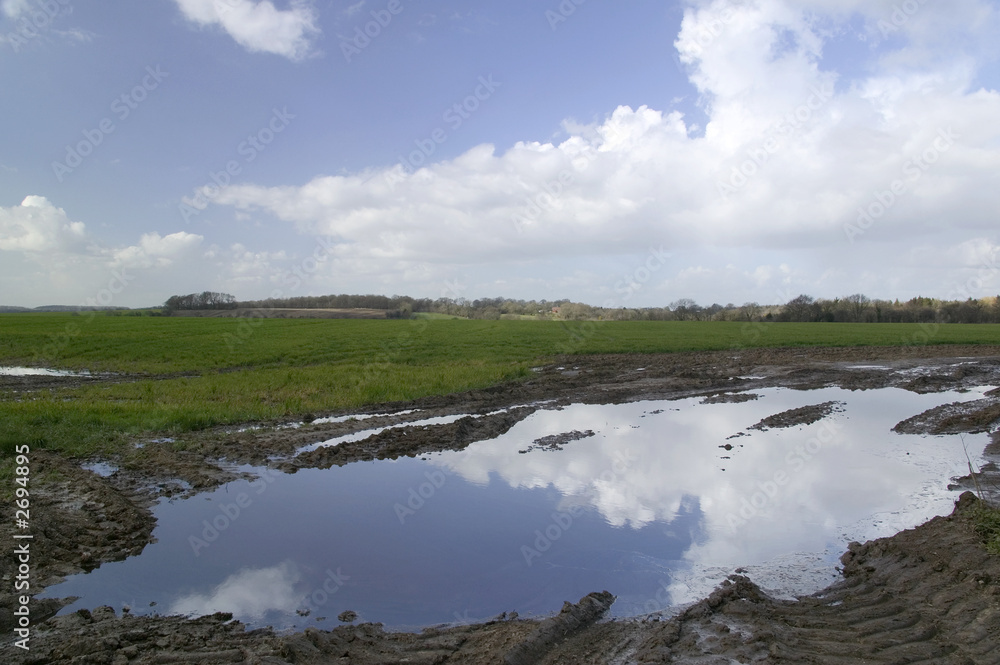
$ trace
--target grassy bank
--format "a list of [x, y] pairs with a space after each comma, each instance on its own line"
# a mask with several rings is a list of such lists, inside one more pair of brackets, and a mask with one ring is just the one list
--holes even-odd
[[217, 425], [299, 415], [484, 387], [530, 375], [530, 368], [559, 353], [649, 353], [753, 347], [1000, 343], [999, 325], [945, 325], [932, 327], [904, 324], [751, 324], [708, 322], [639, 322], [571, 323], [535, 321], [235, 319], [78, 316], [63, 314], [0, 314], [0, 366], [39, 366], [141, 376], [140, 380], [21, 394], [0, 394], [0, 449], [6, 457], [19, 442], [81, 455], [116, 449], [130, 437], [154, 433], [175, 434]]

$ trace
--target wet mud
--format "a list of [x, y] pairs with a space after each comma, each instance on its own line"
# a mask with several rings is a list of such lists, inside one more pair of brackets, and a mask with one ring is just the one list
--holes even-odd
[[[55, 618], [59, 601], [33, 602], [34, 631], [30, 652], [12, 647], [12, 557], [0, 557], [0, 568], [6, 589], [0, 596], [0, 624], [4, 630], [0, 660], [16, 663], [441, 663], [667, 663], [780, 662], [851, 663], [993, 663], [1000, 644], [1000, 559], [987, 553], [969, 523], [975, 497], [966, 493], [953, 514], [885, 539], [852, 545], [842, 559], [844, 579], [821, 593], [792, 602], [770, 599], [752, 580], [737, 574], [707, 598], [674, 617], [601, 621], [611, 596], [595, 592], [546, 620], [524, 620], [508, 614], [487, 623], [429, 629], [417, 634], [385, 632], [379, 624], [363, 624], [289, 634], [247, 629], [224, 614], [198, 618], [132, 616], [120, 608], [94, 608]], [[799, 390], [836, 386], [856, 390], [896, 387], [921, 393], [1000, 384], [1000, 347], [936, 347], [749, 350], [645, 356], [628, 355], [576, 357], [543, 367], [526, 381], [465, 393], [385, 405], [332, 422], [322, 420], [351, 414], [315, 414], [308, 423], [266, 422], [200, 432], [175, 440], [138, 440], [136, 448], [107, 462], [116, 470], [105, 477], [81, 468], [83, 462], [40, 451], [34, 455], [32, 521], [36, 526], [34, 592], [70, 575], [139, 553], [148, 544], [155, 524], [149, 508], [159, 497], [201, 492], [241, 475], [237, 464], [269, 465], [287, 472], [455, 449], [502, 434], [535, 411], [577, 403], [601, 404], [701, 396], [707, 401], [743, 401], [759, 389], [781, 386]], [[993, 431], [1000, 423], [1000, 397], [994, 393], [981, 400], [935, 408], [897, 424], [897, 431], [930, 434]], [[760, 427], [788, 427], [816, 421], [838, 407], [826, 402], [762, 419]], [[996, 464], [954, 481], [958, 487], [999, 484]], [[387, 428], [361, 439], [300, 452], [307, 445], [377, 428]], [[31, 390], [41, 385], [33, 378], [6, 377], [3, 390]], [[461, 416], [452, 423], [428, 425], [415, 422], [441, 416]], [[1000, 434], [995, 434], [986, 456], [1000, 456]], [[0, 527], [4, 542], [11, 542], [12, 528], [6, 519]], [[558, 370], [569, 362], [578, 370], [572, 375]]]

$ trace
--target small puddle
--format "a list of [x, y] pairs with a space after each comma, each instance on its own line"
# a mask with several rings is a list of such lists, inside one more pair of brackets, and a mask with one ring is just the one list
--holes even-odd
[[41, 376], [60, 377], [83, 376], [90, 376], [90, 372], [86, 371], [80, 371], [56, 370], [43, 368], [23, 367], [0, 366], [0, 376]]
[[[779, 597], [815, 592], [835, 580], [838, 560], [849, 541], [888, 536], [951, 510], [957, 493], [947, 490], [949, 478], [967, 473], [965, 453], [959, 436], [927, 437], [891, 433], [895, 423], [940, 404], [980, 398], [987, 388], [961, 393], [918, 394], [897, 389], [852, 392], [832, 387], [811, 392], [764, 388], [755, 402], [703, 403], [703, 398], [608, 405], [576, 405], [534, 413], [500, 437], [459, 451], [285, 474], [246, 466], [260, 478], [233, 482], [213, 492], [155, 506], [155, 540], [140, 555], [73, 577], [43, 593], [44, 597], [80, 596], [64, 613], [83, 607], [130, 605], [133, 613], [202, 614], [225, 610], [253, 627], [332, 627], [345, 609], [395, 630], [483, 620], [514, 609], [523, 616], [548, 614], [592, 591], [608, 590], [619, 597], [611, 612], [618, 617], [670, 610], [703, 597], [738, 567]], [[813, 424], [781, 429], [747, 429], [769, 415], [832, 400], [844, 408]], [[972, 454], [985, 448], [986, 435], [964, 436]], [[559, 445], [531, 445], [547, 436]]]
[[98, 461], [86, 463], [81, 465], [83, 469], [88, 470], [102, 477], [108, 477], [114, 474], [119, 470], [117, 466], [103, 462]]

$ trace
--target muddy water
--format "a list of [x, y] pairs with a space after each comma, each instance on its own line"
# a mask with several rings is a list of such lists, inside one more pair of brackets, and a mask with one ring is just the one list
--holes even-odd
[[[206, 613], [226, 610], [253, 626], [332, 626], [344, 609], [396, 629], [480, 620], [514, 609], [525, 615], [556, 612], [564, 601], [604, 588], [619, 596], [612, 613], [622, 617], [671, 608], [698, 599], [739, 566], [764, 587], [781, 596], [816, 591], [834, 579], [836, 561], [848, 542], [887, 535], [950, 511], [956, 494], [947, 490], [948, 478], [968, 472], [961, 438], [896, 435], [889, 430], [901, 420], [941, 404], [980, 398], [984, 391], [920, 395], [897, 389], [855, 392], [832, 388], [817, 391], [763, 390], [755, 401], [708, 404], [696, 399], [540, 410], [497, 439], [472, 444], [464, 451], [282, 474], [257, 468], [258, 480], [233, 482], [215, 492], [157, 505], [155, 541], [139, 556], [77, 576], [47, 590], [47, 597], [80, 596], [66, 611], [105, 604], [130, 607], [133, 613]], [[787, 410], [832, 401], [838, 405], [819, 422], [776, 429], [749, 429], [762, 419]], [[975, 463], [987, 439], [966, 435], [964, 441]]]

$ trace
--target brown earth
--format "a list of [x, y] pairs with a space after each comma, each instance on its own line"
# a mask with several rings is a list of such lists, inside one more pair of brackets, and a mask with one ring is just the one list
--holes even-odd
[[[954, 515], [867, 545], [852, 544], [844, 559], [844, 579], [821, 593], [792, 602], [770, 599], [747, 578], [737, 576], [706, 599], [671, 619], [596, 621], [609, 596], [594, 593], [544, 622], [505, 617], [483, 624], [432, 629], [419, 634], [387, 633], [373, 623], [283, 636], [268, 630], [248, 631], [224, 615], [200, 618], [117, 616], [109, 607], [50, 619], [59, 604], [33, 601], [31, 652], [12, 647], [14, 557], [0, 556], [4, 589], [0, 596], [3, 663], [338, 662], [361, 663], [660, 663], [805, 662], [828, 663], [1000, 663], [1000, 562], [987, 554], [969, 525], [968, 508], [975, 500], [966, 496]], [[234, 477], [233, 463], [265, 464], [287, 470], [461, 448], [474, 441], [495, 437], [538, 409], [578, 403], [606, 403], [701, 396], [709, 400], [739, 399], [757, 389], [780, 386], [803, 390], [836, 385], [855, 391], [894, 386], [920, 392], [1000, 385], [1000, 347], [930, 347], [751, 350], [663, 355], [568, 357], [540, 369], [527, 381], [481, 390], [368, 409], [370, 418], [305, 424], [253, 423], [243, 431], [220, 429], [193, 434], [180, 441], [137, 441], [142, 447], [109, 461], [120, 469], [105, 478], [54, 454], [33, 450], [32, 521], [37, 530], [32, 545], [33, 593], [65, 576], [140, 552], [150, 540], [154, 522], [148, 508], [158, 497], [204, 490]], [[896, 426], [902, 431], [937, 432], [987, 431], [1000, 424], [996, 395], [962, 405], [931, 410]], [[300, 447], [347, 434], [395, 425], [352, 443], [296, 455]], [[834, 405], [823, 404], [783, 414], [770, 426], [791, 425], [826, 415]], [[996, 466], [957, 483], [997, 485]], [[414, 425], [415, 421], [444, 415], [463, 416], [446, 425]], [[12, 543], [13, 519], [3, 519], [0, 528], [4, 543]], [[12, 390], [32, 390], [41, 380], [24, 377]], [[986, 452], [1000, 456], [1000, 434]], [[855, 367], [876, 361], [882, 368]]]

